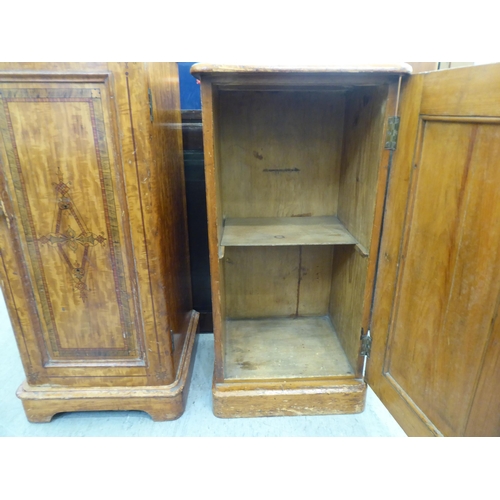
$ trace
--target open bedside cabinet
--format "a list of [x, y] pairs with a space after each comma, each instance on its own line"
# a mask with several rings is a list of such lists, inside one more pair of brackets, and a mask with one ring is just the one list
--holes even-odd
[[[500, 244], [500, 231], [495, 228], [484, 237], [474, 219], [486, 224], [500, 213], [500, 198], [492, 187], [500, 166], [493, 139], [500, 133], [500, 69], [498, 65], [442, 71], [410, 76], [411, 68], [405, 64], [356, 67], [257, 67], [195, 64], [190, 72], [201, 80], [215, 343], [215, 365], [213, 385], [213, 412], [220, 417], [357, 413], [364, 409], [366, 391], [365, 370], [368, 359], [368, 381], [407, 432], [425, 435], [474, 433], [472, 421], [480, 403], [480, 391], [494, 399], [489, 381], [497, 368], [498, 348], [492, 339], [499, 334], [495, 321], [500, 285], [488, 273], [500, 266], [500, 253], [478, 251], [473, 242], [483, 238]], [[473, 288], [467, 280], [483, 279], [483, 286]], [[455, 274], [464, 282], [460, 290]]]

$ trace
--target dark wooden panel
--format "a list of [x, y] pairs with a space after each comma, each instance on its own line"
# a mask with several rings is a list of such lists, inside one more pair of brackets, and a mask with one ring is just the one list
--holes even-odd
[[[190, 259], [193, 300], [193, 308], [200, 312], [200, 322], [206, 314], [211, 313], [210, 267], [209, 262], [207, 217], [206, 194], [206, 186], [204, 172], [204, 160], [203, 151], [185, 151], [184, 156], [186, 187], [186, 193], [189, 239]], [[207, 330], [200, 325], [200, 332], [206, 331], [213, 332], [212, 326]]]
[[182, 110], [182, 131], [183, 147], [184, 151], [203, 151], [203, 138], [202, 127], [201, 110]]

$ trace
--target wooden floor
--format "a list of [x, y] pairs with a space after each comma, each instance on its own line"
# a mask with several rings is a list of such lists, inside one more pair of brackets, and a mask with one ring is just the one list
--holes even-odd
[[342, 348], [329, 318], [325, 317], [313, 317], [231, 320], [226, 320], [225, 379], [273, 379], [341, 376], [342, 375], [353, 376], [353, 370]]

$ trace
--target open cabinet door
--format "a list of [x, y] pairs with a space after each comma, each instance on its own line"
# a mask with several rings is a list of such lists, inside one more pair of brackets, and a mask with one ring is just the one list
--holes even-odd
[[389, 180], [371, 326], [373, 344], [367, 370], [368, 382], [408, 435], [481, 436], [500, 436], [500, 319], [498, 315], [500, 292], [500, 63], [420, 74], [407, 78], [401, 93], [399, 142], [393, 158]]

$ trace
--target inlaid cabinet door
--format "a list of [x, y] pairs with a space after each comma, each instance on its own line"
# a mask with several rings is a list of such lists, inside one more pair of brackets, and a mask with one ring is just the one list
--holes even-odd
[[9, 276], [10, 300], [14, 302], [23, 334], [24, 350], [29, 353], [30, 382], [42, 383], [45, 377], [77, 378], [106, 376], [117, 377], [138, 377], [138, 384], [145, 375], [146, 358], [138, 298], [122, 167], [120, 157], [119, 124], [113, 95], [112, 74], [103, 71], [101, 74], [60, 76], [55, 78], [49, 74], [0, 83], [0, 154], [3, 210], [8, 218], [8, 227], [2, 225], [1, 247], [14, 246], [15, 252], [3, 252], [5, 273]]

